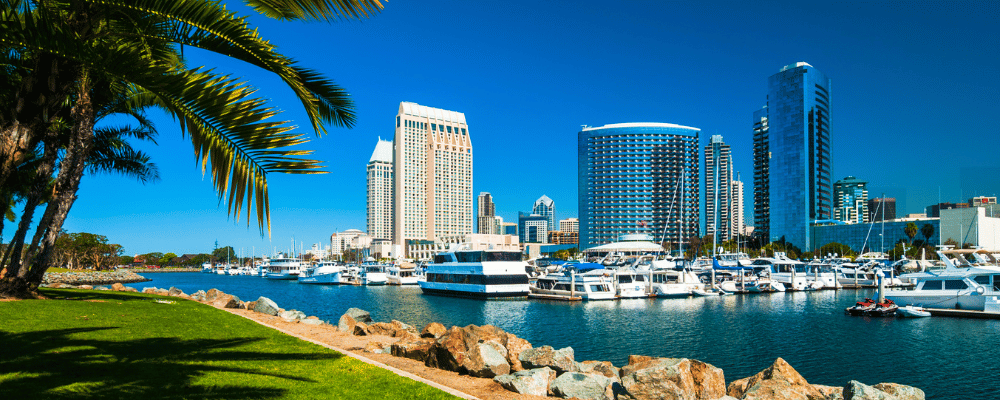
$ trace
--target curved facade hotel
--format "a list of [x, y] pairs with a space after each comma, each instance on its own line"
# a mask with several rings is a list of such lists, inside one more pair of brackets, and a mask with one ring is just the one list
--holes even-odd
[[584, 127], [578, 135], [579, 244], [581, 250], [616, 241], [619, 235], [638, 233], [651, 234], [656, 242], [665, 241], [675, 250], [679, 241], [687, 242], [689, 238], [699, 234], [699, 129], [668, 123], [624, 123], [593, 127]]

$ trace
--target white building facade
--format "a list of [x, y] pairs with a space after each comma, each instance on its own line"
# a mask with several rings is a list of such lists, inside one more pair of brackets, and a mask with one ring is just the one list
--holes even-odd
[[568, 218], [559, 221], [559, 231], [563, 232], [572, 233], [579, 233], [579, 220], [576, 218]]
[[367, 231], [370, 236], [377, 239], [391, 239], [393, 235], [393, 204], [394, 200], [393, 183], [393, 142], [379, 139], [367, 166]]
[[744, 189], [744, 185], [742, 181], [738, 179], [732, 181], [731, 189], [730, 230], [734, 235], [748, 235], [745, 222], [744, 199], [743, 193]]
[[402, 244], [408, 239], [433, 240], [440, 236], [464, 235], [472, 232], [473, 219], [472, 200], [472, 147], [465, 115], [457, 112], [423, 106], [415, 103], [403, 102], [400, 106], [396, 118], [394, 158], [394, 216], [393, 243]]
[[333, 257], [337, 256], [348, 250], [361, 250], [368, 249], [372, 246], [373, 237], [358, 229], [347, 229], [349, 230], [332, 234], [331, 239], [330, 252]]
[[410, 245], [407, 251], [408, 257], [417, 260], [427, 260], [432, 259], [435, 254], [445, 251], [458, 249], [477, 250], [487, 250], [520, 251], [518, 236], [508, 235], [478, 234], [469, 233], [461, 235], [440, 236], [432, 243]]

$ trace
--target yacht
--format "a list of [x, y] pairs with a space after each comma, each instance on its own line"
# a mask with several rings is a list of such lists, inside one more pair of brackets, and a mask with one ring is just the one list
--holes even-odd
[[343, 265], [339, 265], [333, 261], [322, 261], [300, 272], [297, 278], [299, 283], [316, 284], [341, 284], [344, 273], [346, 269]]
[[201, 272], [206, 273], [213, 273], [213, 270], [214, 268], [211, 263], [203, 263], [201, 267]]
[[386, 266], [375, 262], [373, 258], [369, 257], [369, 259], [358, 267], [360, 267], [358, 278], [360, 284], [373, 286], [374, 285], [384, 285], [388, 282], [386, 271]]
[[419, 286], [425, 294], [485, 298], [526, 297], [530, 293], [528, 276], [526, 272], [527, 263], [521, 260], [521, 253], [516, 251], [468, 250], [460, 250], [438, 253], [432, 262], [426, 266], [425, 280], [419, 281]]
[[905, 274], [901, 277], [916, 281], [916, 286], [912, 288], [893, 288], [885, 291], [885, 297], [901, 305], [913, 305], [925, 308], [973, 310], [995, 312], [1000, 312], [1000, 264], [996, 255], [986, 250], [975, 249], [952, 250], [948, 249], [936, 252], [945, 265], [945, 269], [928, 269], [922, 272]]
[[620, 269], [610, 271], [610, 275], [612, 276], [616, 293], [619, 298], [640, 298], [649, 297], [647, 290], [647, 277], [648, 271], [641, 271], [629, 268], [618, 268]]
[[387, 268], [387, 283], [393, 285], [410, 285], [417, 284], [420, 277], [418, 272], [413, 264], [404, 264], [396, 266], [391, 266]]
[[582, 263], [566, 269], [561, 273], [551, 273], [539, 278], [529, 285], [530, 292], [534, 294], [566, 298], [578, 297], [584, 300], [614, 300], [616, 297], [611, 276], [612, 271], [604, 269], [604, 265], [593, 263]]
[[661, 298], [678, 298], [691, 296], [695, 290], [705, 290], [705, 285], [694, 272], [686, 268], [681, 267], [681, 269], [659, 269], [651, 271], [649, 275], [651, 294]]
[[801, 291], [818, 290], [826, 286], [825, 280], [831, 285], [835, 285], [835, 278], [831, 271], [821, 276], [819, 269], [811, 268], [809, 264], [787, 258], [784, 253], [778, 251], [773, 258], [762, 258], [756, 259], [753, 263], [754, 266], [770, 266], [770, 279], [784, 286], [786, 290]]
[[301, 271], [301, 266], [300, 261], [296, 258], [287, 257], [279, 253], [277, 257], [270, 259], [267, 271], [266, 278], [277, 280], [296, 280]]

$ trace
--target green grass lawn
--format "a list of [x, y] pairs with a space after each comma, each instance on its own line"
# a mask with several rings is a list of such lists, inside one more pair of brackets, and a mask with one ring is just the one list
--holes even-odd
[[[274, 398], [303, 399], [455, 398], [445, 392], [350, 358], [334, 351], [285, 335], [241, 317], [196, 302], [144, 294], [77, 290], [43, 289], [43, 294], [52, 299], [0, 302], [0, 399], [270, 399]], [[159, 304], [155, 299], [169, 299], [175, 304]]]

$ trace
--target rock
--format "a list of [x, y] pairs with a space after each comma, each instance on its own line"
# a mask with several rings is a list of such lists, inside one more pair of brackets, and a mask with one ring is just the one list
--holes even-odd
[[732, 382], [727, 389], [727, 395], [742, 399], [780, 399], [784, 400], [803, 399], [825, 399], [826, 397], [822, 391], [810, 384], [782, 358], [777, 358], [772, 365], [753, 376]]
[[223, 294], [216, 297], [210, 304], [213, 306], [220, 308], [239, 308], [241, 302], [239, 298], [235, 296], [223, 293]]
[[553, 395], [565, 398], [573, 397], [585, 400], [601, 400], [605, 399], [604, 393], [606, 388], [610, 385], [614, 383], [611, 379], [600, 375], [588, 375], [577, 372], [567, 372], [558, 376], [550, 385], [550, 391]]
[[254, 302], [254, 306], [253, 311], [270, 315], [278, 315], [278, 307], [276, 303], [269, 299], [265, 297], [261, 297]]
[[700, 361], [683, 358], [656, 358], [641, 356], [630, 356], [629, 364], [621, 369], [623, 387], [633, 396], [637, 399], [683, 399], [687, 400], [702, 399], [718, 399], [726, 394], [726, 389], [723, 370]]
[[154, 293], [157, 295], [163, 296], [167, 296], [169, 295], [169, 291], [166, 289], [156, 289]]
[[123, 284], [119, 283], [116, 283], [112, 284], [112, 290], [114, 291], [118, 291], [120, 292], [125, 290], [125, 286]]
[[318, 319], [305, 319], [303, 320], [299, 320], [300, 323], [311, 325], [322, 325], [323, 323], [324, 322]]
[[353, 335], [358, 336], [366, 336], [368, 333], [368, 329], [367, 325], [363, 322], [357, 322], [354, 326]]
[[129, 292], [137, 293], [138, 291], [139, 290], [133, 287], [126, 287], [124, 291]]
[[368, 325], [368, 333], [374, 335], [380, 335], [392, 337], [396, 330], [396, 329], [392, 324], [383, 322], [377, 322]]
[[462, 366], [470, 376], [492, 378], [499, 375], [505, 375], [511, 372], [510, 364], [506, 361], [506, 349], [498, 342], [492, 340], [490, 341], [476, 344], [467, 352], [467, 356]]
[[84, 285], [80, 285], [76, 288], [80, 289], [91, 290], [93, 289], [93, 286], [85, 284]]
[[343, 332], [352, 333], [357, 322], [350, 315], [345, 314], [340, 317], [338, 324], [338, 330]]
[[202, 302], [206, 301], [207, 293], [203, 290], [198, 290], [198, 291], [191, 295], [191, 296], [194, 300]]
[[466, 352], [471, 349], [474, 344], [478, 343], [478, 337], [473, 334], [470, 330], [458, 327], [452, 327], [443, 335], [438, 339], [425, 361], [425, 365], [431, 367], [449, 371], [462, 372], [461, 367], [466, 357]]
[[603, 361], [585, 361], [577, 363], [577, 371], [588, 375], [593, 374], [601, 375], [610, 378], [619, 383], [620, 383], [620, 369], [615, 367], [611, 362]]
[[217, 297], [225, 293], [217, 289], [213, 288], [207, 292], [205, 297], [205, 301], [210, 303], [214, 301]]
[[[605, 388], [604, 395], [604, 399], [613, 400], [636, 400], [636, 398], [629, 393], [619, 382], [613, 382]], [[727, 400], [728, 395], [719, 400]]]
[[171, 296], [175, 297], [179, 297], [185, 294], [183, 291], [175, 287], [171, 287], [168, 291], [168, 295]]
[[513, 334], [507, 333], [506, 335], [507, 341], [504, 343], [508, 353], [507, 359], [511, 366], [512, 371], [519, 371], [524, 369], [519, 358], [521, 353], [532, 348], [531, 343], [524, 339], [520, 338]]
[[364, 347], [364, 351], [377, 354], [381, 354], [385, 352], [384, 350], [385, 346], [381, 343], [373, 341], [367, 343]]
[[289, 322], [298, 320], [305, 319], [306, 315], [300, 311], [294, 310], [290, 310], [282, 312], [277, 315]]
[[519, 353], [519, 360], [524, 368], [531, 369], [544, 367], [548, 367], [554, 370], [559, 374], [567, 372], [575, 372], [577, 368], [574, 358], [574, 350], [570, 347], [556, 350], [551, 347], [546, 345], [539, 348], [530, 348]]
[[913, 387], [891, 383], [881, 383], [874, 386], [869, 386], [857, 381], [851, 380], [843, 389], [843, 400], [921, 400], [925, 399], [925, 395], [923, 391]]
[[391, 354], [394, 356], [407, 358], [419, 361], [426, 361], [432, 348], [436, 343], [433, 339], [427, 338], [423, 338], [415, 341], [399, 341], [391, 345]]
[[319, 318], [315, 316], [309, 316], [304, 319], [311, 320], [319, 320]]
[[98, 286], [94, 289], [101, 291], [110, 291], [111, 289], [110, 287], [104, 286]]
[[547, 396], [549, 392], [549, 386], [552, 381], [556, 379], [556, 372], [550, 368], [544, 367], [542, 368], [518, 371], [511, 374], [501, 375], [494, 378], [494, 381], [498, 383], [507, 390], [517, 393], [540, 396]]
[[826, 385], [811, 384], [811, 386], [819, 391], [824, 396], [823, 400], [843, 400], [843, 387], [825, 386]]
[[369, 312], [356, 308], [351, 307], [344, 314], [351, 316], [355, 321], [362, 322], [368, 324], [373, 322]]
[[420, 333], [420, 337], [425, 338], [432, 338], [436, 339], [439, 338], [447, 332], [447, 328], [446, 328], [441, 324], [436, 322], [432, 322], [427, 324]]

